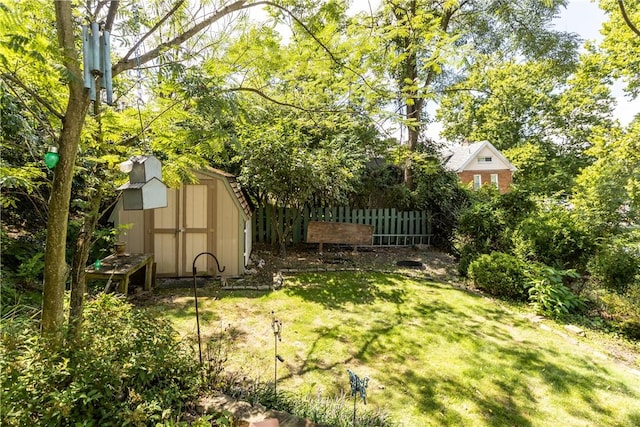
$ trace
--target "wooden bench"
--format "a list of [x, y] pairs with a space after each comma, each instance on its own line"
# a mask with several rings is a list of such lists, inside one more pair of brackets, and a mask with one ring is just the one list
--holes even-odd
[[101, 260], [100, 268], [96, 269], [94, 265], [88, 266], [85, 270], [87, 283], [90, 280], [115, 280], [119, 281], [119, 293], [127, 294], [131, 275], [144, 267], [145, 269], [145, 277], [144, 290], [151, 290], [153, 278], [153, 268], [154, 254], [127, 254], [119, 255], [113, 254]]
[[322, 252], [324, 243], [337, 244], [344, 244], [353, 245], [355, 249], [359, 245], [372, 245], [373, 241], [373, 235], [374, 227], [371, 225], [348, 223], [311, 221], [308, 224], [306, 241], [309, 243], [319, 243], [319, 251]]

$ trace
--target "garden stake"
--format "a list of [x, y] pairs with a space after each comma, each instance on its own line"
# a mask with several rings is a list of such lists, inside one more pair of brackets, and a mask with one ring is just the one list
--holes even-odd
[[368, 385], [369, 377], [366, 377], [362, 379], [357, 376], [352, 370], [347, 369], [349, 376], [350, 383], [351, 389], [351, 395], [354, 396], [353, 422], [353, 426], [356, 427], [356, 405], [357, 399], [358, 393], [366, 406], [366, 390]]
[[193, 261], [192, 267], [193, 277], [193, 286], [195, 306], [197, 327], [198, 342], [200, 367], [201, 377], [204, 382], [204, 376], [202, 355], [201, 342], [199, 315], [197, 293], [197, 288], [196, 279], [197, 271], [196, 262], [198, 258], [202, 255], [208, 255], [214, 258], [216, 262], [218, 272], [223, 272], [226, 267], [222, 267], [220, 270], [220, 265], [216, 256], [209, 252], [202, 252], [195, 257]]
[[272, 320], [271, 325], [273, 330], [274, 336], [274, 391], [275, 402], [277, 405], [277, 366], [278, 362], [284, 362], [284, 360], [278, 353], [278, 341], [281, 341], [282, 322], [276, 319], [273, 310], [272, 313]]

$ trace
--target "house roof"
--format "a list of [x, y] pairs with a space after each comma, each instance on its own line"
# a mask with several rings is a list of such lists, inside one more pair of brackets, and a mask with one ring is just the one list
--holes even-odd
[[486, 140], [472, 143], [466, 143], [456, 148], [445, 157], [445, 167], [448, 169], [459, 173], [465, 170], [472, 160], [476, 158], [484, 148], [488, 149], [512, 171], [516, 171], [518, 169], [502, 155], [500, 151], [493, 146], [490, 142]]

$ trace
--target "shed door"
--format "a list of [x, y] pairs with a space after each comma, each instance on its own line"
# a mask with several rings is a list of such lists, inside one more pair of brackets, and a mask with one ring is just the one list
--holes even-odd
[[[181, 268], [181, 276], [187, 276], [192, 275], [193, 265], [194, 258], [203, 252], [213, 252], [213, 235], [214, 231], [211, 218], [213, 210], [211, 204], [212, 199], [211, 194], [215, 188], [211, 184], [185, 185], [183, 195], [181, 241], [181, 251], [182, 257]], [[196, 265], [197, 273], [209, 272], [209, 257], [205, 255], [199, 257]]]
[[[151, 233], [153, 237], [153, 251], [155, 255], [157, 266], [157, 274], [167, 276], [191, 276], [194, 258], [199, 254], [207, 251], [212, 252], [214, 237], [212, 201], [215, 188], [212, 182], [194, 185], [185, 185], [179, 190], [172, 189], [168, 191], [168, 207], [154, 210]], [[209, 257], [203, 255], [198, 260], [196, 266], [198, 273], [208, 272], [213, 274]]]

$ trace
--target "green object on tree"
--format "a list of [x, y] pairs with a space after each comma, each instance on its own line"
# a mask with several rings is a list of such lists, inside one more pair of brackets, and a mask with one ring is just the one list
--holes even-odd
[[52, 146], [48, 148], [48, 152], [45, 154], [44, 159], [46, 165], [48, 169], [53, 169], [58, 164], [59, 160], [59, 156], [57, 147]]
[[101, 267], [101, 261], [100, 259], [96, 259], [95, 263], [94, 261], [94, 266], [96, 270], [99, 270]]

